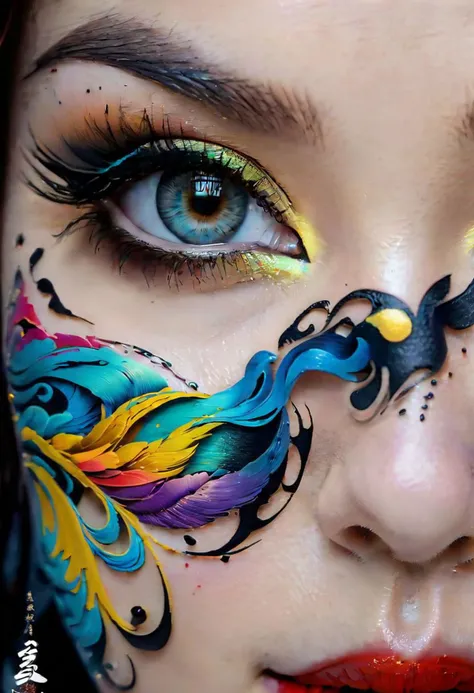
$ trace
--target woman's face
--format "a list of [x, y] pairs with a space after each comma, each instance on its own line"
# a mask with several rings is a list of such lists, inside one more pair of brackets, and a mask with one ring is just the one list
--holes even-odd
[[[355, 686], [393, 692], [396, 662], [426, 660], [419, 669], [412, 666], [412, 691], [474, 689], [474, 668], [442, 660], [448, 674], [433, 673], [440, 656], [474, 658], [474, 368], [473, 220], [474, 216], [474, 9], [471, 1], [251, 0], [159, 0], [36, 0], [27, 26], [13, 120], [15, 126], [4, 229], [4, 290], [10, 301], [8, 374], [15, 419], [22, 438], [42, 540], [41, 565], [74, 640], [104, 692], [135, 680], [133, 690], [190, 693], [268, 693], [305, 690], [302, 684], [281, 681], [355, 654]], [[350, 682], [340, 667], [335, 678], [307, 679], [340, 687]], [[389, 657], [385, 678], [373, 658]]]

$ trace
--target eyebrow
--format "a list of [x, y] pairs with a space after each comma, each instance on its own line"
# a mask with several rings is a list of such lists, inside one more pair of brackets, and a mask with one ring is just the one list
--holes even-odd
[[37, 59], [28, 77], [42, 69], [62, 61], [75, 60], [98, 62], [124, 70], [137, 76], [157, 83], [177, 93], [211, 107], [220, 115], [235, 120], [251, 130], [263, 133], [293, 135], [313, 143], [322, 142], [323, 136], [320, 118], [316, 108], [307, 95], [277, 84], [265, 84], [238, 76], [206, 61], [199, 57], [199, 52], [190, 41], [178, 36], [176, 31], [147, 26], [134, 19], [128, 19], [118, 15], [109, 15], [91, 21], [74, 29], [45, 52]]

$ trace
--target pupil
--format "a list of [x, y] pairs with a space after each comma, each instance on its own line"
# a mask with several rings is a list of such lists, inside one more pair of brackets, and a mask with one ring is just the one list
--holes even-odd
[[191, 210], [198, 215], [206, 217], [211, 217], [216, 214], [220, 208], [223, 201], [222, 179], [218, 177], [202, 173], [198, 173], [193, 175], [190, 182], [189, 202]]

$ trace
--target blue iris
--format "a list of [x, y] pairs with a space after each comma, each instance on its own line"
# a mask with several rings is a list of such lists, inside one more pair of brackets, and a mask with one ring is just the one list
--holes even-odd
[[187, 172], [180, 174], [163, 174], [158, 185], [156, 196], [157, 211], [167, 228], [182, 241], [191, 244], [209, 244], [225, 242], [236, 233], [246, 217], [249, 201], [248, 193], [230, 180], [219, 175], [202, 172]]

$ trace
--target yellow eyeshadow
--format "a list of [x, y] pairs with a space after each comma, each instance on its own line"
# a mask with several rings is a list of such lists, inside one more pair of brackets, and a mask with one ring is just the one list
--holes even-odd
[[282, 255], [274, 255], [261, 252], [252, 251], [243, 255], [241, 260], [245, 267], [245, 271], [256, 278], [267, 278], [288, 282], [296, 281], [308, 274], [310, 270], [310, 266], [306, 261], [297, 259]]
[[466, 250], [468, 253], [474, 251], [474, 227], [472, 227], [472, 228], [468, 230], [465, 236], [465, 242], [464, 240]]

